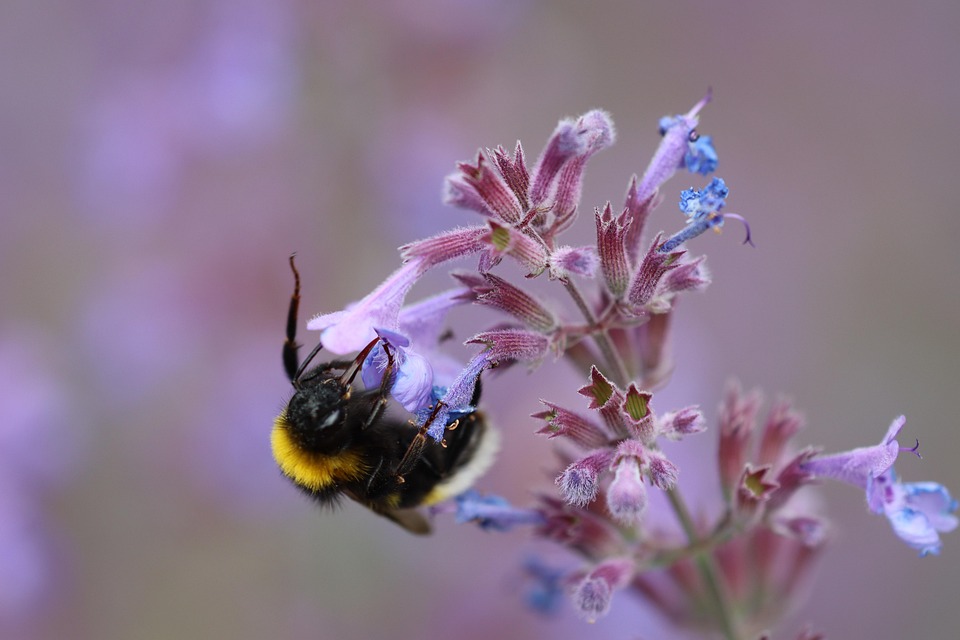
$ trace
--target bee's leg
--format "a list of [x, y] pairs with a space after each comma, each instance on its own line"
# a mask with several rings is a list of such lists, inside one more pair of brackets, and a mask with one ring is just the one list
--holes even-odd
[[389, 393], [393, 382], [395, 371], [395, 359], [390, 347], [385, 341], [381, 343], [387, 358], [387, 362], [381, 380], [380, 386], [377, 393], [371, 398], [372, 406], [371, 413], [362, 425], [362, 429], [365, 429], [376, 423], [383, 414], [389, 402]]
[[[427, 432], [435, 421], [441, 409], [444, 405], [443, 401], [438, 401], [429, 417], [419, 429], [410, 444], [396, 471], [398, 481], [403, 483], [404, 477], [421, 459], [423, 451], [428, 441]], [[481, 391], [481, 383], [479, 374], [476, 379], [473, 393], [471, 399], [471, 405], [476, 406], [480, 399]], [[446, 429], [452, 431], [460, 425], [461, 417], [446, 425]], [[472, 413], [463, 419], [476, 420]], [[447, 447], [447, 440], [441, 440], [441, 446]]]
[[[397, 468], [396, 474], [398, 482], [403, 482], [405, 475], [409, 473], [420, 460], [424, 449], [428, 441], [427, 432], [435, 420], [440, 410], [444, 406], [442, 401], [438, 401], [435, 406], [431, 415], [419, 429], [407, 449]], [[458, 421], [447, 427], [452, 429], [456, 427]], [[441, 442], [441, 445], [445, 446], [445, 442]]]
[[366, 494], [370, 496], [375, 496], [378, 490], [377, 484], [381, 479], [380, 475], [384, 460], [381, 456], [378, 462], [377, 461], [376, 467], [371, 470], [366, 484]]

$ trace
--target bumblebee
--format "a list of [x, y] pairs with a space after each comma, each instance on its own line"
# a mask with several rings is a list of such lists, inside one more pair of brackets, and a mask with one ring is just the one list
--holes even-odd
[[[306, 369], [322, 348], [319, 343], [303, 362], [299, 362], [296, 329], [300, 296], [299, 274], [292, 255], [289, 262], [296, 282], [289, 306], [283, 356], [284, 368], [295, 392], [274, 422], [271, 438], [273, 455], [283, 475], [307, 495], [322, 505], [335, 505], [344, 495], [396, 523], [414, 534], [429, 534], [432, 526], [418, 507], [434, 504], [463, 493], [491, 464], [497, 448], [497, 435], [479, 411], [471, 410], [448, 419], [444, 440], [439, 444], [425, 434], [434, 419], [430, 418], [419, 429], [408, 417], [402, 418], [389, 412], [389, 391], [395, 375], [395, 358], [386, 342], [387, 366], [378, 389], [356, 389], [353, 383], [366, 357], [377, 345], [379, 338], [369, 343], [353, 360], [331, 361]], [[480, 382], [478, 377], [471, 404], [475, 408], [480, 396]]]

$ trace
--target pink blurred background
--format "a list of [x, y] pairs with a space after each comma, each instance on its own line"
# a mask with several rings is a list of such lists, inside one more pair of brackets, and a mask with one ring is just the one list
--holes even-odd
[[[758, 248], [741, 247], [739, 229], [701, 239], [694, 250], [708, 253], [715, 285], [679, 308], [676, 378], [653, 402], [660, 411], [699, 402], [712, 419], [727, 379], [792, 396], [809, 420], [801, 440], [837, 450], [877, 442], [894, 416], [907, 414], [905, 440], [920, 439], [924, 460], [904, 459], [897, 466], [905, 480], [938, 480], [960, 494], [960, 426], [955, 395], [960, 377], [960, 221], [957, 200], [960, 94], [960, 5], [949, 1], [760, 3], [490, 0], [293, 1], [271, 0], [10, 2], [0, 6], [0, 594], [0, 638], [580, 638], [674, 638], [656, 615], [621, 593], [611, 615], [587, 628], [565, 605], [555, 619], [541, 619], [523, 607], [520, 564], [533, 546], [524, 532], [495, 535], [442, 520], [432, 540], [415, 539], [354, 505], [322, 515], [280, 480], [267, 450], [271, 421], [289, 394], [279, 353], [291, 283], [285, 258], [296, 250], [304, 282], [304, 316], [337, 309], [367, 292], [397, 265], [396, 246], [471, 218], [439, 204], [442, 177], [479, 147], [522, 141], [534, 157], [559, 118], [602, 106], [618, 126], [618, 144], [591, 161], [583, 206], [621, 201], [630, 174], [642, 172], [656, 145], [659, 116], [685, 111], [712, 85], [700, 130], [714, 137], [731, 195], [728, 208], [750, 218]], [[960, 534], [947, 535], [941, 557], [918, 559], [852, 489], [830, 485], [824, 493], [834, 535], [808, 599], [777, 630], [785, 635], [807, 622], [835, 638], [951, 638], [959, 626]], [[550, 445], [533, 435], [539, 396], [572, 403], [579, 379], [559, 365], [492, 380], [486, 394], [501, 399], [491, 413], [507, 437], [502, 460], [480, 486], [523, 504], [534, 489], [549, 488]], [[674, 179], [652, 226], [673, 231], [683, 223], [671, 200], [694, 180]], [[578, 232], [588, 242], [593, 226], [584, 219]]]

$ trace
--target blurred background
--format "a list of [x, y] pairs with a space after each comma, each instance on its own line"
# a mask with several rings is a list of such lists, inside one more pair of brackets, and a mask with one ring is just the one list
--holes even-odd
[[[534, 551], [565, 567], [577, 561], [533, 544], [526, 532], [489, 534], [439, 517], [434, 538], [418, 540], [355, 505], [322, 514], [281, 480], [269, 456], [268, 433], [289, 392], [279, 359], [291, 281], [286, 259], [296, 250], [303, 279], [302, 321], [360, 298], [398, 265], [397, 245], [474, 218], [440, 204], [442, 177], [479, 148], [523, 140], [531, 162], [559, 119], [602, 106], [618, 124], [618, 143], [590, 162], [581, 211], [611, 200], [619, 207], [630, 175], [642, 172], [657, 144], [657, 118], [688, 110], [712, 85], [715, 99], [702, 114], [700, 131], [713, 136], [731, 195], [727, 208], [750, 218], [757, 248], [742, 247], [739, 228], [699, 239], [692, 250], [708, 254], [715, 284], [703, 294], [683, 300], [676, 324], [676, 375], [653, 402], [660, 412], [698, 402], [712, 421], [727, 380], [791, 396], [808, 418], [801, 441], [834, 450], [877, 443], [895, 415], [907, 414], [904, 443], [919, 437], [924, 458], [902, 457], [897, 469], [906, 480], [938, 480], [960, 494], [960, 435], [954, 395], [960, 375], [960, 218], [957, 205], [960, 5], [946, 0], [774, 3], [389, 0], [5, 1], [0, 11], [0, 638], [578, 638], [683, 638], [643, 604], [619, 593], [611, 614], [587, 628], [564, 602], [556, 616], [544, 619], [525, 607], [522, 563]], [[959, 624], [960, 534], [946, 535], [942, 556], [918, 559], [851, 487], [827, 486], [823, 508], [832, 518], [832, 539], [807, 598], [776, 629], [782, 638], [809, 622], [833, 638], [951, 638]], [[480, 486], [522, 504], [550, 485], [551, 445], [533, 435], [540, 396], [577, 408], [580, 379], [558, 363], [527, 376], [520, 369], [490, 381], [491, 414], [506, 436], [502, 459]], [[673, 231], [683, 224], [674, 204], [680, 190], [702, 182], [686, 173], [669, 183], [651, 227]], [[709, 503], [711, 480], [680, 480], [694, 506]], [[447, 283], [428, 279], [411, 293], [414, 300]], [[584, 218], [571, 243], [592, 238], [593, 223]], [[714, 447], [715, 431], [702, 436], [704, 453]]]

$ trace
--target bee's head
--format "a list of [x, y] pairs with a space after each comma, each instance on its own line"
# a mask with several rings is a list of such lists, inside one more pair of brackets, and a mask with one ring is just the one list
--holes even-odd
[[350, 396], [350, 387], [342, 385], [337, 377], [316, 376], [306, 378], [296, 389], [285, 410], [286, 426], [291, 437], [298, 446], [307, 451], [332, 454], [341, 451], [349, 442], [349, 430], [345, 428], [347, 403]]

